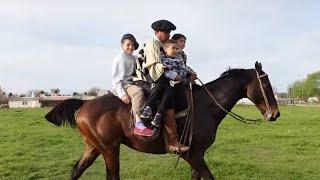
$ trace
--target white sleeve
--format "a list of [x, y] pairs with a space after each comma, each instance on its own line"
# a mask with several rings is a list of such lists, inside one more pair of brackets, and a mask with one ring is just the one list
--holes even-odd
[[123, 87], [123, 84], [125, 72], [125, 63], [124, 59], [120, 58], [115, 58], [113, 62], [112, 73], [112, 81], [113, 87], [118, 97], [122, 97], [127, 94], [126, 93]]

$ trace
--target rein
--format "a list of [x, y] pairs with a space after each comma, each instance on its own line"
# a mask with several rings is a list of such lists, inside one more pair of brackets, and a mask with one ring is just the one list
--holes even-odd
[[[192, 87], [192, 83], [189, 83], [190, 101], [190, 106], [188, 107], [188, 111], [187, 122], [185, 124], [185, 128], [184, 126], [183, 132], [181, 136], [180, 143], [181, 143], [185, 144], [187, 141], [188, 139], [188, 144], [189, 148], [191, 145], [193, 134], [193, 130], [194, 108], [193, 92]], [[189, 138], [187, 139], [188, 136], [186, 136], [186, 131], [189, 131]], [[185, 136], [183, 142], [182, 141], [182, 137]]]
[[[219, 108], [229, 115], [234, 118], [234, 119], [246, 124], [255, 124], [261, 122], [261, 119], [253, 119], [245, 118], [231, 111], [226, 110], [217, 100], [200, 79], [198, 79], [198, 80], [205, 90], [206, 92], [209, 96], [215, 103]], [[265, 91], [262, 85], [261, 78], [268, 76], [267, 74], [259, 75], [259, 74], [256, 70], [257, 77], [260, 87], [264, 100], [268, 110], [266, 112], [264, 115], [265, 118], [270, 118], [272, 115], [272, 111], [270, 107], [269, 102], [266, 95]]]
[[[185, 124], [180, 138], [179, 142], [183, 144], [187, 144], [186, 143], [188, 139], [188, 144], [187, 146], [191, 147], [192, 140], [193, 136], [193, 131], [194, 113], [194, 106], [193, 93], [192, 84], [193, 83], [189, 82], [189, 92], [191, 93], [188, 93], [190, 98], [189, 100], [190, 102], [188, 107], [188, 111]], [[175, 170], [177, 166], [180, 158], [181, 157], [181, 153], [179, 153], [179, 155], [175, 164], [174, 168]], [[189, 156], [189, 152], [190, 152], [189, 150], [187, 156]]]

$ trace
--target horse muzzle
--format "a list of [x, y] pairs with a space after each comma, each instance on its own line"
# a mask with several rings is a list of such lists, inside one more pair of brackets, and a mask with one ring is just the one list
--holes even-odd
[[267, 111], [264, 115], [265, 119], [268, 121], [276, 121], [279, 116], [280, 118], [280, 113], [281, 112], [277, 111], [273, 113], [271, 111]]

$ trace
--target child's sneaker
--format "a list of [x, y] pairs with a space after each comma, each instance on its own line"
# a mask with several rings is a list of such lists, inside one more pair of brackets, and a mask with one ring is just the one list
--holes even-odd
[[148, 106], [146, 106], [143, 110], [143, 111], [140, 116], [140, 118], [145, 119], [152, 119], [152, 109]]
[[157, 113], [154, 118], [152, 122], [151, 123], [153, 126], [158, 127], [161, 125], [162, 115], [159, 113]]

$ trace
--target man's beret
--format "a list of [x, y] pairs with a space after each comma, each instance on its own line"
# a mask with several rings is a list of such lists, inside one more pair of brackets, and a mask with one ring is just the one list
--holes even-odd
[[169, 31], [176, 30], [176, 26], [172, 23], [170, 21], [164, 20], [159, 20], [157, 21], [156, 21], [151, 25], [152, 29], [159, 31]]

